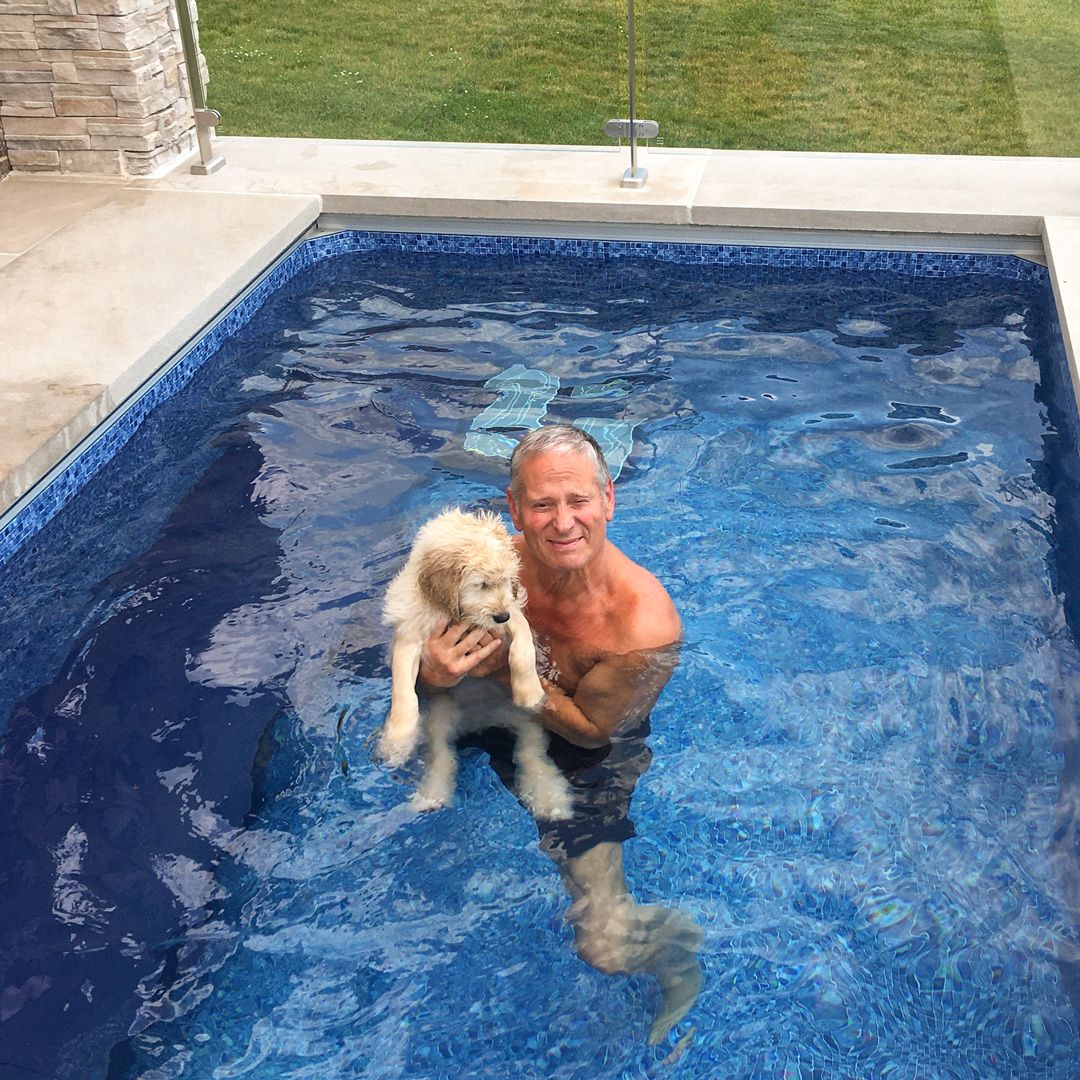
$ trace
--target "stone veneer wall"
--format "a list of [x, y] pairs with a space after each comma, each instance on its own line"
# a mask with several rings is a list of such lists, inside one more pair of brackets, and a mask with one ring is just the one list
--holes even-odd
[[0, 118], [13, 171], [145, 175], [195, 147], [194, 122], [177, 17], [171, 0], [0, 0]]

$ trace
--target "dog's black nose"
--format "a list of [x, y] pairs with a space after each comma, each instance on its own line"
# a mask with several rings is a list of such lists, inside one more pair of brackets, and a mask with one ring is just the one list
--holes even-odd
[[500, 624], [505, 623], [510, 617], [509, 612], [502, 612], [492, 616], [494, 622]]

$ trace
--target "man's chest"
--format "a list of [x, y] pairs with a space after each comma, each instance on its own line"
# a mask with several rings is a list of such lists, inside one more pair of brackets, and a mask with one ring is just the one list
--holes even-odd
[[537, 641], [541, 666], [549, 669], [545, 674], [571, 694], [581, 679], [602, 659], [620, 651], [618, 629], [608, 618], [576, 618], [565, 613], [554, 617], [550, 610], [534, 611], [528, 608], [526, 613]]
[[564, 692], [573, 695], [580, 681], [597, 662], [599, 657], [594, 650], [583, 649], [579, 644], [552, 638], [542, 633], [536, 633], [538, 669], [541, 675], [558, 685]]

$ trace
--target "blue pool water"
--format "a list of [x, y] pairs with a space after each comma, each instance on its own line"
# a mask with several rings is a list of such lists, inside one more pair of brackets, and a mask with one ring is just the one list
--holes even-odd
[[[835, 255], [860, 269], [803, 268], [810, 253], [688, 249], [463, 241], [456, 252], [394, 250], [392, 237], [303, 268], [185, 372], [188, 384], [123, 432], [126, 445], [69, 501], [54, 499], [0, 569], [0, 1076], [128, 1079], [357, 1077], [1070, 1078], [1080, 1074], [1080, 878], [1075, 619], [1075, 415], [1044, 272], [1020, 261]], [[407, 808], [416, 770], [393, 774], [371, 760], [371, 741], [390, 696], [380, 598], [420, 522], [445, 505], [501, 506], [500, 440], [541, 417], [589, 423], [624, 451], [612, 538], [667, 585], [686, 624], [682, 661], [652, 715], [652, 765], [637, 784], [624, 859], [636, 899], [681, 909], [705, 929], [703, 994], [661, 1047], [644, 1045], [659, 992], [649, 976], [602, 975], [575, 957], [559, 875], [537, 846], [534, 826], [479, 753], [465, 754], [456, 807], [420, 817]]]

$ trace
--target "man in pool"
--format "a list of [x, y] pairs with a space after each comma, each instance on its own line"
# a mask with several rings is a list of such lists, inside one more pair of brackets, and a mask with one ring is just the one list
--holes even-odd
[[[645, 972], [656, 975], [664, 996], [648, 1039], [657, 1044], [690, 1008], [701, 990], [700, 928], [679, 910], [638, 904], [629, 893], [623, 870], [622, 842], [635, 834], [627, 813], [634, 785], [652, 758], [646, 743], [649, 713], [676, 664], [681, 622], [668, 593], [654, 576], [623, 554], [605, 535], [615, 504], [612, 480], [599, 445], [587, 434], [569, 425], [549, 425], [525, 435], [512, 454], [507, 498], [528, 599], [526, 615], [537, 640], [540, 671], [547, 698], [538, 719], [550, 733], [551, 755], [571, 784], [575, 813], [569, 822], [540, 822], [542, 848], [555, 860], [572, 901], [568, 914], [579, 956], [604, 973]], [[420, 682], [434, 692], [457, 685], [465, 677], [493, 677], [508, 682], [507, 654], [502, 640], [481, 629], [454, 622], [430, 638], [420, 668]], [[512, 782], [509, 737], [504, 729], [491, 729], [480, 740], [504, 782]]]

